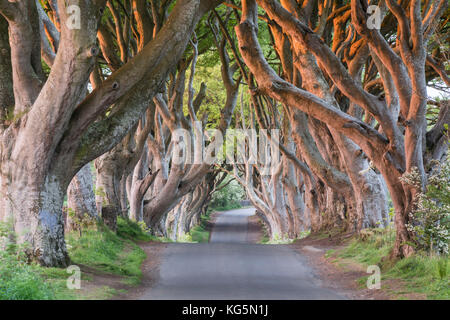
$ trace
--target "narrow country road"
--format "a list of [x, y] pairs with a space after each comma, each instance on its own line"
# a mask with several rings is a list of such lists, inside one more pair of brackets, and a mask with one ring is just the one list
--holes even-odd
[[335, 292], [321, 287], [319, 279], [315, 277], [312, 269], [308, 267], [305, 260], [302, 256], [287, 245], [266, 245], [247, 243], [248, 216], [255, 214], [253, 209], [240, 209], [225, 212], [219, 215], [212, 231], [210, 243], [189, 244], [177, 243], [169, 244], [162, 254], [160, 269], [160, 277], [152, 288], [146, 289], [140, 299], [205, 299], [209, 300], [222, 299], [343, 299], [344, 297]]

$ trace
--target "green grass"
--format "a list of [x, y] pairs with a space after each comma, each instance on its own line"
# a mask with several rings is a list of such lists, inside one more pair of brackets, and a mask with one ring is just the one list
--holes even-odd
[[18, 261], [12, 261], [6, 262], [3, 257], [0, 261], [0, 300], [50, 300], [55, 298], [55, 291], [50, 284], [46, 282], [44, 278], [36, 274], [36, 270], [38, 267], [25, 264]]
[[[66, 269], [54, 268], [36, 267], [36, 274], [43, 278], [48, 285], [50, 285], [54, 293], [54, 299], [63, 300], [74, 300], [84, 298], [79, 295], [77, 290], [71, 290], [67, 288], [67, 280], [70, 275]], [[90, 280], [93, 278], [81, 272], [81, 280]]]
[[406, 284], [407, 292], [413, 292], [422, 293], [426, 295], [428, 299], [450, 299], [450, 265], [448, 257], [431, 257], [423, 253], [419, 253], [411, 257], [398, 261], [391, 269], [387, 270], [384, 279], [395, 278], [402, 279]]
[[364, 264], [371, 265], [378, 264], [382, 258], [388, 255], [392, 248], [392, 245], [388, 244], [384, 245], [380, 245], [375, 242], [366, 242], [354, 239], [349, 245], [340, 255], [340, 257], [345, 258], [352, 258], [359, 262]]
[[203, 243], [209, 242], [210, 234], [210, 232], [207, 227], [211, 217], [210, 216], [213, 211], [213, 209], [207, 209], [209, 210], [205, 214], [200, 217], [200, 223], [196, 226], [191, 229], [188, 235], [191, 243], [192, 242]]
[[334, 249], [329, 249], [331, 250], [327, 250], [325, 254], [325, 258], [328, 258], [334, 255], [335, 251]]
[[190, 230], [190, 234], [193, 242], [197, 242], [201, 243], [208, 242], [209, 240], [210, 232], [200, 225], [199, 225], [197, 226], [196, 226]]
[[144, 231], [142, 226], [136, 222], [122, 217], [118, 217], [117, 222], [117, 235], [122, 238], [135, 240], [146, 241], [151, 241], [154, 237]]
[[[24, 259], [11, 252], [3, 251], [0, 255], [0, 300], [51, 300], [58, 299], [71, 300], [79, 298], [76, 291], [67, 289], [67, 278], [71, 275], [66, 272], [66, 269], [52, 268], [48, 268], [42, 267], [34, 263], [27, 264]], [[88, 280], [88, 277], [82, 275], [81, 279]]]
[[25, 256], [23, 253], [27, 245], [17, 245], [9, 240], [13, 237], [12, 228], [12, 221], [0, 222], [0, 300], [49, 300], [55, 298], [55, 291], [51, 284], [47, 283], [44, 277], [40, 275], [39, 270], [41, 267], [33, 263], [27, 265]]
[[132, 278], [138, 279], [142, 276], [141, 267], [142, 262], [146, 259], [146, 253], [132, 241], [130, 239], [123, 238], [111, 231], [106, 227], [102, 225], [98, 225], [97, 229], [93, 228], [85, 230], [80, 238], [76, 233], [68, 233], [67, 240], [69, 252], [73, 264], [80, 264], [88, 266], [100, 271], [119, 275]]
[[[450, 299], [450, 265], [448, 256], [442, 257], [427, 254], [423, 252], [418, 252], [414, 255], [410, 257], [395, 261], [391, 261], [385, 258], [388, 256], [393, 246], [395, 238], [395, 232], [389, 229], [385, 231], [377, 229], [372, 229], [364, 239], [358, 238], [352, 240], [347, 247], [338, 254], [338, 257], [353, 260], [367, 266], [370, 265], [380, 265], [382, 280], [395, 279], [401, 280], [405, 287], [403, 291], [397, 294], [412, 293], [424, 294], [429, 299]], [[359, 280], [360, 285], [365, 285], [366, 276]]]
[[[133, 241], [162, 241], [162, 239], [147, 234], [139, 224], [119, 217], [117, 234], [111, 231], [101, 223], [95, 226], [84, 229], [81, 236], [76, 232], [69, 232], [66, 236], [66, 242], [72, 265], [86, 266], [104, 273], [116, 274], [123, 277], [122, 283], [133, 285], [139, 284], [142, 275], [141, 266], [146, 257], [145, 252]], [[9, 249], [0, 251], [0, 301], [9, 299], [16, 300], [85, 299], [107, 299], [116, 293], [114, 289], [106, 286], [82, 293], [78, 290], [71, 290], [67, 288], [67, 280], [70, 275], [65, 269], [53, 268], [45, 268], [35, 264], [27, 264], [24, 258], [17, 255], [16, 252], [20, 252], [19, 248], [6, 242]], [[6, 228], [0, 228], [0, 241], [6, 241], [5, 232]], [[89, 276], [81, 272], [81, 280], [91, 280]]]
[[172, 242], [172, 240], [168, 238], [163, 237], [159, 237], [152, 235], [147, 232], [145, 232], [146, 226], [131, 220], [120, 217], [118, 217], [117, 224], [117, 235], [123, 238], [128, 239], [135, 241], [143, 241], [166, 242]]

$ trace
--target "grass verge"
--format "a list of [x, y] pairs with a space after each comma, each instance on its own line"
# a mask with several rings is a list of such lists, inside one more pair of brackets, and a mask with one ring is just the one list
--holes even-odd
[[[72, 265], [77, 265], [88, 272], [81, 272], [82, 290], [71, 290], [67, 288], [67, 280], [73, 274], [64, 269], [42, 267], [36, 264], [27, 264], [26, 259], [19, 254], [22, 250], [8, 241], [7, 227], [0, 225], [0, 245], [6, 250], [0, 250], [0, 300], [55, 300], [96, 299], [107, 299], [118, 292], [110, 286], [89, 283], [95, 273], [107, 279], [110, 275], [120, 276], [111, 280], [128, 285], [135, 285], [139, 283], [142, 276], [141, 266], [146, 257], [145, 252], [133, 241], [162, 241], [162, 239], [148, 235], [139, 224], [119, 217], [117, 234], [111, 231], [101, 223], [84, 229], [81, 235], [77, 232], [69, 232], [66, 236], [66, 242]], [[90, 289], [85, 289], [85, 285]]]
[[81, 237], [72, 232], [67, 235], [67, 241], [69, 253], [73, 264], [78, 264], [87, 266], [99, 271], [119, 275], [129, 279], [131, 281], [138, 282], [142, 275], [141, 266], [146, 257], [146, 253], [129, 238], [122, 237], [111, 231], [103, 225], [99, 224], [96, 228], [91, 228], [84, 231]]
[[191, 229], [190, 233], [192, 241], [193, 242], [204, 243], [209, 242], [210, 232], [211, 231], [206, 230], [204, 226], [200, 225], [198, 225]]
[[203, 243], [205, 243], [209, 242], [210, 234], [209, 225], [211, 217], [213, 210], [208, 210], [206, 214], [201, 216], [200, 219], [200, 223], [196, 226], [191, 229], [189, 233], [190, 234], [190, 238], [192, 242]]
[[[450, 265], [448, 256], [441, 256], [431, 255], [424, 252], [418, 252], [414, 255], [410, 257], [395, 261], [391, 261], [386, 258], [392, 249], [395, 238], [395, 232], [392, 230], [371, 229], [366, 231], [363, 237], [358, 237], [351, 240], [344, 248], [334, 252], [327, 252], [327, 256], [331, 256], [338, 259], [338, 263], [347, 260], [356, 262], [366, 267], [370, 265], [378, 265], [381, 270], [381, 288], [386, 290], [397, 299], [404, 299], [410, 297], [415, 294], [423, 295], [428, 299], [450, 299]], [[365, 286], [368, 276], [359, 279], [359, 283], [363, 286]], [[387, 283], [397, 282], [398, 286], [383, 286], [383, 280]]]
[[35, 265], [29, 265], [19, 260], [13, 255], [2, 254], [0, 261], [0, 300], [48, 300], [55, 299], [55, 291], [57, 288], [46, 282], [44, 278], [39, 273], [39, 267]]
[[172, 242], [172, 240], [168, 238], [163, 237], [159, 237], [152, 235], [145, 231], [147, 227], [146, 227], [144, 223], [138, 223], [131, 220], [122, 218], [123, 217], [118, 217], [117, 224], [117, 235], [122, 238], [129, 239], [135, 241], [142, 241], [165, 242]]

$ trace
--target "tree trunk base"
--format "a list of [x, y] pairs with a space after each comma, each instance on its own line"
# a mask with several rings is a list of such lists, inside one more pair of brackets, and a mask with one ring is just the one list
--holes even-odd
[[102, 208], [102, 219], [106, 226], [114, 232], [118, 231], [117, 230], [117, 222], [118, 208], [114, 206], [111, 206], [107, 205]]

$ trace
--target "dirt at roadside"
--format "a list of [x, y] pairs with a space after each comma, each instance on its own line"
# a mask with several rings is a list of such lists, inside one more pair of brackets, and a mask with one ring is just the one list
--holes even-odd
[[86, 300], [102, 300], [110, 298], [112, 294], [118, 291], [126, 290], [129, 286], [123, 282], [124, 278], [119, 275], [110, 274], [99, 271], [87, 266], [83, 265], [79, 265], [82, 275], [81, 284], [80, 289], [75, 292], [79, 299]]
[[[363, 300], [387, 300], [398, 299], [398, 292], [402, 292], [403, 285], [401, 280], [390, 279], [381, 281], [381, 289], [368, 289], [363, 285], [359, 283], [360, 278], [370, 275], [364, 265], [348, 259], [337, 258], [336, 254], [346, 246], [352, 234], [344, 234], [331, 237], [319, 237], [311, 236], [294, 242], [291, 246], [305, 257], [306, 257], [310, 265], [316, 270], [318, 275], [322, 282], [323, 286], [340, 292], [350, 299]], [[402, 298], [417, 300], [426, 299], [425, 295], [419, 294], [402, 294]], [[327, 251], [334, 250], [332, 254], [326, 256]]]
[[83, 276], [81, 282], [81, 288], [77, 293], [81, 299], [86, 300], [86, 299], [101, 300], [107, 299], [116, 300], [131, 300], [139, 298], [143, 292], [155, 283], [159, 276], [159, 265], [161, 254], [167, 244], [159, 242], [139, 242], [138, 244], [145, 252], [147, 257], [142, 266], [143, 277], [141, 283], [136, 286], [127, 283], [125, 277], [118, 275], [110, 274], [99, 271], [84, 265], [80, 265]]

